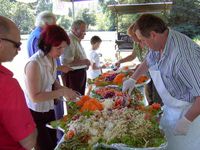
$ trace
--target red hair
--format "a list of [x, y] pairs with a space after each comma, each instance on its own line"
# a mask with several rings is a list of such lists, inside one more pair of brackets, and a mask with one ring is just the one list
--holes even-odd
[[61, 44], [61, 42], [66, 41], [66, 42], [69, 46], [70, 42], [70, 40], [67, 34], [64, 29], [57, 25], [48, 25], [42, 30], [41, 37], [44, 41], [45, 46], [46, 45], [57, 46]]

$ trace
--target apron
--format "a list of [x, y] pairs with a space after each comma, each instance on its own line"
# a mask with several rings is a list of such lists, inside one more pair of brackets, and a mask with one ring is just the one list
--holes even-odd
[[177, 121], [182, 118], [191, 106], [193, 104], [188, 102], [179, 100], [174, 97], [171, 96], [171, 95], [166, 88], [161, 77], [160, 70], [159, 72], [157, 64], [149, 68], [149, 72], [156, 88], [164, 104], [163, 109], [163, 115], [160, 121], [161, 128], [163, 129], [166, 135], [168, 143], [168, 147], [167, 150], [199, 150], [200, 148], [200, 117], [197, 117], [192, 123], [189, 130], [187, 135], [185, 136], [174, 136], [173, 131]]

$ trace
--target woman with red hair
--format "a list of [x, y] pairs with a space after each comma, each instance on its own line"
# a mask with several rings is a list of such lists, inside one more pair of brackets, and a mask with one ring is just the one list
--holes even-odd
[[[38, 45], [39, 50], [35, 54], [31, 56], [28, 62], [25, 67], [25, 71], [26, 99], [27, 104], [31, 112], [35, 122], [37, 126], [38, 132], [37, 145], [39, 149], [44, 150], [52, 150], [55, 148], [57, 139], [56, 138], [56, 131], [46, 128], [46, 124], [55, 119], [54, 108], [54, 100], [63, 96], [70, 100], [74, 99], [78, 96], [75, 91], [66, 87], [61, 86], [56, 80], [56, 67], [57, 69], [56, 59], [62, 54], [64, 50], [70, 43], [69, 37], [65, 31], [60, 27], [56, 25], [49, 25], [41, 33]], [[54, 87], [52, 90], [52, 86]]]

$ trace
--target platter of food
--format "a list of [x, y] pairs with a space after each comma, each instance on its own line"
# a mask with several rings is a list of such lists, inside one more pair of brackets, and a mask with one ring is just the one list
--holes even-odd
[[141, 102], [141, 95], [138, 91], [140, 90], [134, 89], [132, 94], [135, 98], [139, 98], [139, 100], [128, 97], [122, 93], [120, 87], [113, 87], [107, 86], [105, 87], [99, 87], [94, 90], [92, 96], [83, 95], [79, 101], [74, 102], [70, 102], [69, 101], [67, 105], [71, 108], [68, 111], [68, 115], [64, 116], [62, 119], [53, 121], [49, 124], [50, 128], [60, 129], [64, 132], [64, 136], [59, 144], [56, 148], [56, 150], [79, 149], [107, 149], [128, 150], [126, 149], [135, 150], [163, 150], [167, 146], [167, 142], [164, 133], [160, 130], [158, 120], [158, 115], [161, 109], [160, 104], [153, 104], [149, 106], [144, 106]]
[[[122, 81], [130, 76], [129, 71], [125, 72], [120, 72], [110, 71], [100, 76], [97, 80], [93, 80], [93, 84], [95, 84], [89, 95], [80, 95], [80, 98], [75, 101], [66, 101], [68, 107], [66, 116], [58, 120], [52, 121], [46, 126], [53, 129], [59, 129], [64, 132], [64, 136], [57, 146], [55, 150], [81, 149], [88, 150], [110, 149], [119, 150], [164, 150], [167, 146], [167, 141], [165, 135], [159, 127], [158, 116], [161, 110], [160, 104], [156, 103], [148, 106], [144, 106], [143, 100], [144, 96], [139, 88], [134, 88], [130, 95], [126, 92], [122, 92]], [[136, 86], [139, 87], [147, 84], [151, 80], [146, 76], [142, 76], [136, 81]], [[95, 83], [105, 83], [100, 85]], [[112, 79], [108, 81], [104, 79]]]
[[144, 75], [140, 76], [138, 80], [136, 82], [135, 87], [141, 87], [149, 83], [151, 80], [148, 76]]
[[68, 130], [66, 130], [64, 137], [62, 142], [58, 145], [57, 150], [76, 149], [103, 149], [107, 148], [125, 150], [129, 149], [132, 150], [163, 150], [167, 147], [167, 142], [164, 133], [160, 130], [158, 122], [156, 120], [156, 115], [159, 111], [160, 105], [156, 104], [151, 106], [145, 107], [141, 106], [136, 109], [131, 107], [131, 108], [126, 107], [120, 109], [108, 110], [96, 111], [92, 114], [88, 116], [84, 115], [75, 120], [72, 120], [68, 125]]
[[93, 84], [97, 86], [103, 86], [112, 85], [116, 85], [121, 86], [123, 84], [123, 80], [129, 76], [131, 76], [133, 72], [130, 70], [126, 70], [122, 71], [109, 71], [102, 74], [98, 77], [94, 79], [88, 79], [88, 83], [91, 84]]

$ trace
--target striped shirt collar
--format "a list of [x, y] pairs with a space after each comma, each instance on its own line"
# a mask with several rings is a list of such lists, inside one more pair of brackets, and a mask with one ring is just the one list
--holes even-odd
[[172, 32], [170, 28], [168, 28], [168, 36], [165, 44], [165, 48], [164, 46], [162, 57], [168, 55], [169, 51], [166, 50], [169, 48], [170, 43], [171, 39], [170, 41], [171, 37], [171, 32]]

